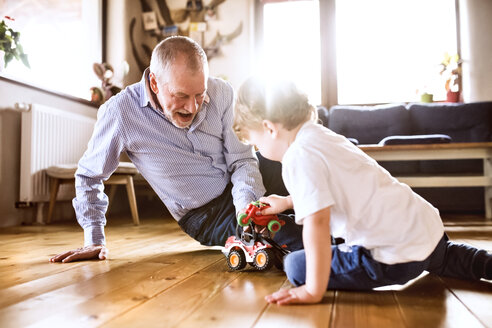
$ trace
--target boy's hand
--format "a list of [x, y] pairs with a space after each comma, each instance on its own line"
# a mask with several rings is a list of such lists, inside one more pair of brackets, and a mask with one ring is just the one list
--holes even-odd
[[51, 262], [61, 262], [66, 263], [79, 260], [83, 260], [98, 259], [103, 260], [107, 259], [108, 255], [108, 249], [103, 245], [93, 245], [91, 246], [87, 246], [56, 255], [48, 260]]
[[282, 289], [272, 294], [265, 297], [265, 300], [269, 303], [281, 305], [296, 304], [306, 304], [319, 303], [322, 299], [324, 295], [318, 296], [313, 295], [306, 291], [306, 286], [304, 285], [299, 287], [288, 289]]
[[280, 213], [293, 208], [292, 200], [290, 196], [285, 197], [277, 195], [268, 195], [270, 196], [260, 198], [259, 201], [263, 203], [270, 205], [270, 207], [266, 208], [261, 211], [261, 215], [272, 215]]

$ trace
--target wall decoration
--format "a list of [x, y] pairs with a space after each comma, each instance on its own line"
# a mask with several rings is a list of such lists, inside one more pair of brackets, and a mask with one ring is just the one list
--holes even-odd
[[[114, 95], [120, 92], [122, 89], [113, 84], [114, 70], [112, 66], [108, 63], [93, 63], [93, 70], [94, 72], [101, 82], [101, 87], [90, 87], [91, 97], [91, 101], [98, 106], [102, 105], [104, 102]], [[127, 74], [129, 69], [127, 63], [126, 64], [124, 69], [123, 76]]]
[[157, 29], [158, 27], [157, 17], [155, 12], [154, 11], [150, 11], [148, 12], [143, 12], [142, 15], [142, 21], [144, 26], [144, 30], [147, 31], [149, 31]]
[[[143, 16], [142, 15], [144, 31], [155, 39], [155, 44], [151, 46], [144, 43], [137, 45], [136, 41], [135, 32], [136, 18], [134, 17], [130, 22], [129, 30], [132, 53], [139, 68], [143, 72], [148, 65], [152, 51], [153, 46], [162, 40], [173, 35], [182, 35], [191, 37], [201, 45], [206, 53], [209, 60], [221, 54], [221, 47], [230, 42], [241, 34], [243, 26], [241, 21], [230, 34], [223, 34], [218, 30], [213, 40], [209, 41], [205, 39], [205, 33], [208, 29], [207, 22], [217, 19], [217, 10], [218, 6], [227, 0], [212, 0], [207, 4], [200, 0], [187, 0], [184, 8], [172, 11], [169, 8], [165, 0], [140, 0]], [[161, 24], [157, 18], [157, 14], [152, 9], [150, 1], [155, 1], [163, 21]], [[144, 57], [138, 51], [143, 49]]]

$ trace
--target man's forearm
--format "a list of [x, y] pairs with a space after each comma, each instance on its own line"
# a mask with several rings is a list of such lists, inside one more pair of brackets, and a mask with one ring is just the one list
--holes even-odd
[[233, 188], [232, 192], [235, 206], [238, 211], [246, 207], [252, 201], [258, 200], [265, 192], [261, 175], [259, 171], [258, 164], [255, 158], [249, 158], [241, 161], [241, 164], [237, 164], [231, 176], [231, 180], [233, 184]]
[[108, 202], [107, 196], [103, 193], [104, 187], [102, 180], [85, 177], [78, 175], [76, 177], [76, 197], [73, 201], [73, 206], [76, 214], [77, 220], [82, 228], [84, 229], [84, 246], [97, 245], [105, 245], [105, 240], [104, 227], [106, 223], [105, 213], [106, 213]]

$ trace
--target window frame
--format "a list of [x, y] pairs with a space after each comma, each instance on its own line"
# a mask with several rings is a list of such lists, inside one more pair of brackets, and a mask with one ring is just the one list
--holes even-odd
[[[320, 20], [320, 29], [321, 71], [321, 105], [328, 108], [338, 104], [337, 58], [336, 53], [336, 0], [319, 0]], [[272, 2], [290, 1], [288, 0], [255, 0], [255, 22], [255, 54], [257, 58], [260, 58], [263, 48], [263, 8], [265, 3]], [[459, 0], [454, 0], [455, 4], [456, 25], [457, 53], [461, 58], [460, 14], [459, 5]], [[357, 105], [374, 105], [376, 104], [359, 104]], [[462, 90], [462, 83], [459, 84], [460, 90]]]
[[[58, 96], [65, 99], [77, 102], [83, 104], [88, 105], [95, 106], [92, 102], [88, 100], [75, 95], [70, 94], [66, 93], [46, 87], [37, 83], [24, 80], [7, 73], [8, 74], [0, 73], [0, 79], [17, 85], [27, 87], [33, 90], [40, 91], [49, 94]], [[105, 62], [107, 58], [107, 20], [108, 0], [99, 0], [101, 4], [100, 7], [100, 12], [97, 13], [101, 22], [100, 29], [100, 40], [101, 58], [102, 62]]]

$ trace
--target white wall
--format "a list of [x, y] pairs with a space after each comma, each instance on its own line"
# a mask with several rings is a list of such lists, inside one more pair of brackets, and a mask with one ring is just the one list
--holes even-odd
[[[36, 213], [34, 208], [16, 209], [15, 204], [19, 199], [20, 165], [21, 112], [14, 111], [14, 104], [20, 102], [42, 104], [82, 114], [92, 113], [96, 114], [96, 108], [58, 96], [41, 91], [36, 90], [0, 79], [0, 227], [17, 225], [34, 222]], [[60, 202], [55, 209], [55, 219], [67, 219], [74, 218], [74, 212], [70, 202]]]
[[[212, 58], [209, 62], [211, 75], [225, 77], [236, 89], [251, 74], [253, 58], [253, 8], [254, 0], [227, 0], [218, 7], [217, 20], [209, 21], [204, 44], [208, 45], [214, 38], [217, 32], [224, 34], [229, 34], [235, 30], [239, 23], [243, 23], [242, 33], [230, 43], [222, 46], [222, 55]], [[136, 24], [134, 34], [138, 44], [137, 49], [141, 58], [147, 58], [139, 44], [143, 43], [153, 48], [157, 41], [147, 33], [143, 31], [141, 19], [141, 7], [139, 1], [127, 0], [108, 0], [108, 33], [107, 38], [108, 42], [107, 59], [114, 67], [117, 74], [121, 71], [122, 62], [126, 60], [130, 65], [130, 72], [123, 80], [125, 85], [137, 82], [142, 78], [132, 52], [129, 36], [129, 27], [132, 17], [136, 17]], [[167, 0], [168, 7], [171, 11], [184, 8], [186, 1], [182, 0]], [[157, 13], [158, 9], [155, 1], [147, 1]], [[121, 79], [118, 75], [114, 77], [116, 82]], [[179, 25], [186, 28], [186, 23]]]
[[218, 15], [218, 20], [214, 22], [210, 22], [210, 28], [205, 37], [206, 44], [214, 38], [216, 32], [218, 31], [222, 34], [228, 34], [232, 32], [241, 21], [243, 25], [242, 33], [230, 43], [221, 47], [222, 53], [219, 57], [213, 58], [209, 61], [210, 69], [211, 74], [217, 76], [225, 76], [236, 90], [241, 84], [253, 71], [254, 31], [253, 26], [254, 18], [253, 1], [249, 0], [228, 0], [219, 6]]
[[460, 9], [462, 52], [463, 66], [463, 98], [465, 102], [488, 101], [492, 100], [492, 33], [492, 1], [488, 0], [459, 0]]

